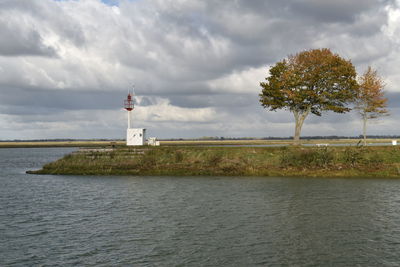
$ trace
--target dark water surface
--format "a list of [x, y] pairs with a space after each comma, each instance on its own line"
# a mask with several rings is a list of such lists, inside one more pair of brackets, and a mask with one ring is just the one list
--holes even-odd
[[35, 148], [31, 149], [0, 149], [0, 266], [112, 266], [257, 266], [398, 266], [400, 262], [400, 180], [361, 179], [335, 179], [200, 177], [98, 177], [26, 175], [25, 170], [38, 168], [44, 163], [58, 158], [73, 150], [70, 148]]

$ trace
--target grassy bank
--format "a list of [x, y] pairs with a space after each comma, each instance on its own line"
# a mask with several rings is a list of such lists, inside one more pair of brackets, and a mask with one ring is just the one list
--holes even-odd
[[202, 147], [173, 146], [167, 147], [122, 148], [106, 150], [89, 150], [73, 153], [57, 161], [45, 165], [43, 169], [31, 173], [46, 174], [108, 175], [183, 175], [187, 176], [204, 175], [219, 176], [223, 175], [236, 176], [299, 176], [322, 177], [396, 177], [400, 178], [400, 147], [326, 147], [322, 148], [310, 147]]

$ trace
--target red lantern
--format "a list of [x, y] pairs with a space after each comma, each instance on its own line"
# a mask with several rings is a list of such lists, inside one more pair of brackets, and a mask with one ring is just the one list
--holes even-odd
[[132, 111], [134, 109], [134, 105], [132, 97], [133, 96], [129, 93], [127, 97], [128, 98], [124, 100], [124, 108], [128, 111]]

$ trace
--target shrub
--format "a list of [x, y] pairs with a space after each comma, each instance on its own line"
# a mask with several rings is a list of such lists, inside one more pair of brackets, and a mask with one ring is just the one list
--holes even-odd
[[221, 154], [219, 153], [215, 153], [217, 154], [212, 154], [208, 157], [207, 162], [209, 166], [215, 167], [221, 162], [223, 158]]
[[146, 151], [145, 151], [143, 155], [141, 156], [140, 161], [140, 167], [143, 169], [153, 169], [157, 162], [157, 155], [156, 150], [151, 149]]
[[365, 164], [377, 166], [377, 165], [381, 165], [384, 161], [384, 159], [381, 154], [377, 153], [378, 152], [374, 152], [372, 153], [366, 153], [364, 157], [363, 163]]
[[175, 153], [175, 162], [178, 163], [182, 162], [183, 160], [183, 153], [179, 150], [178, 149]]
[[357, 165], [362, 163], [364, 158], [365, 151], [364, 147], [357, 146], [356, 148], [349, 147], [344, 150], [343, 157], [344, 163], [353, 167]]

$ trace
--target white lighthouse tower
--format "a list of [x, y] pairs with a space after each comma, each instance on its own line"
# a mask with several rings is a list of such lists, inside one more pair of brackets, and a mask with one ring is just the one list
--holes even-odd
[[127, 110], [128, 114], [128, 121], [127, 136], [126, 140], [127, 142], [127, 146], [143, 146], [145, 143], [145, 132], [146, 130], [142, 128], [131, 128], [131, 114], [134, 108], [133, 95], [134, 97], [133, 93], [128, 93], [127, 99], [125, 99], [124, 104], [124, 108]]

